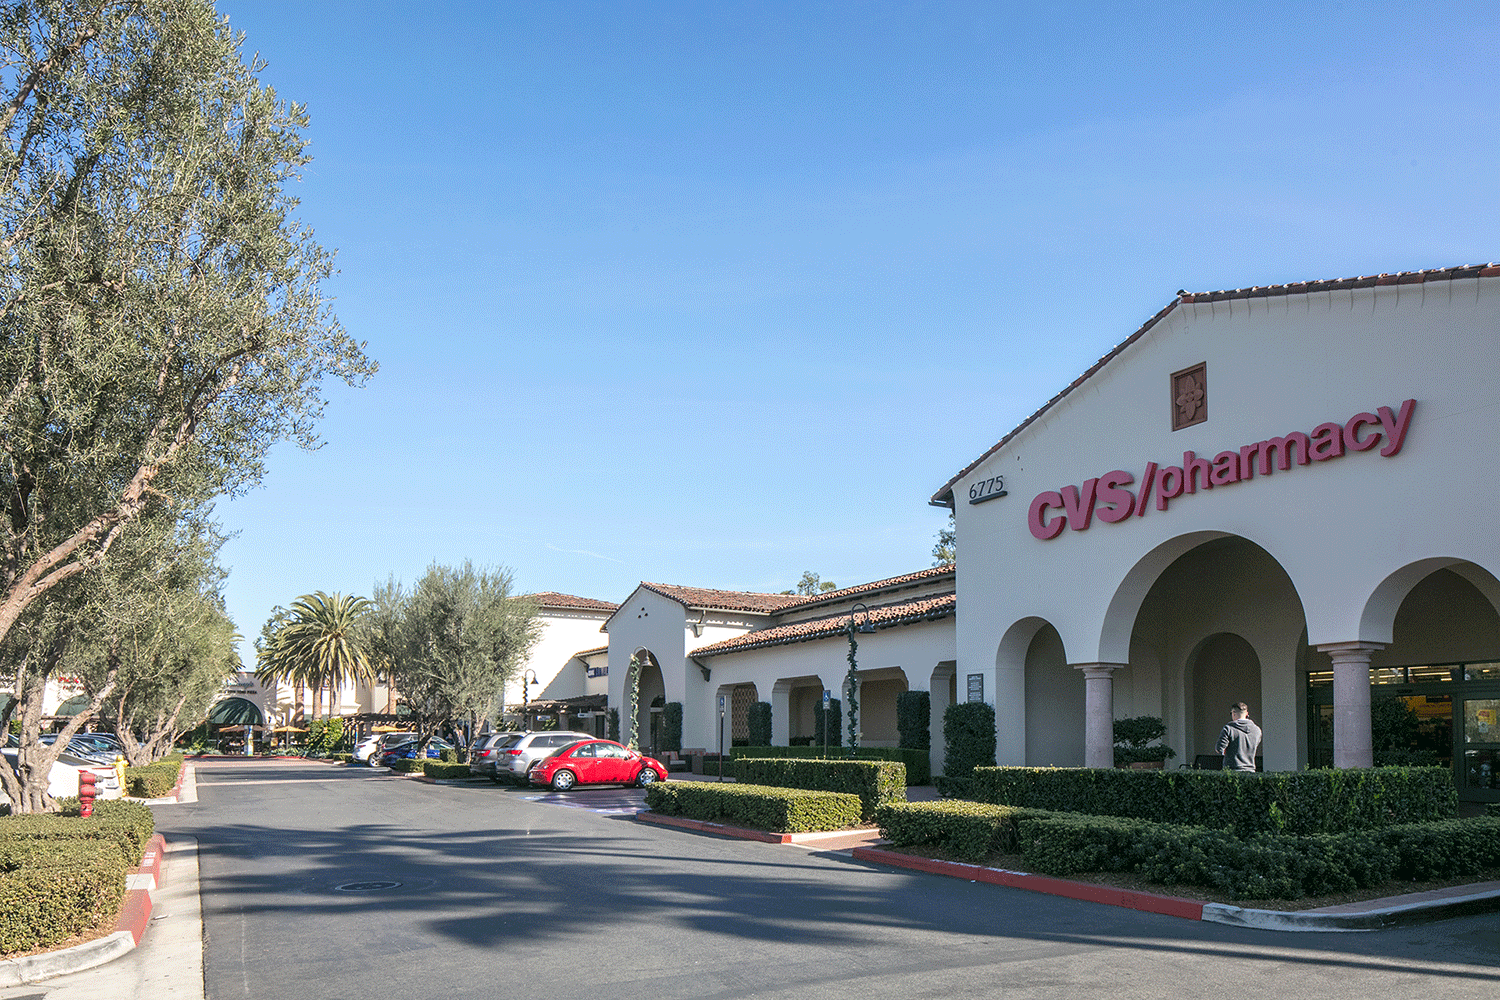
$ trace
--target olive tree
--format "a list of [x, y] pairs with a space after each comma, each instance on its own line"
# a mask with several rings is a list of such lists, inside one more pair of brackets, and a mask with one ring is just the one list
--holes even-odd
[[40, 598], [99, 566], [124, 534], [152, 510], [182, 515], [258, 483], [269, 447], [288, 439], [313, 448], [326, 377], [359, 386], [376, 368], [340, 326], [322, 289], [333, 259], [292, 216], [298, 202], [286, 190], [306, 163], [306, 112], [259, 81], [264, 64], [242, 58], [241, 42], [207, 0], [142, 0], [81, 4], [64, 0], [22, 0], [0, 9], [0, 498], [0, 641]]
[[376, 659], [397, 684], [415, 720], [420, 740], [426, 741], [444, 724], [456, 722], [472, 727], [495, 710], [505, 685], [541, 634], [536, 602], [514, 593], [511, 574], [506, 570], [481, 570], [466, 561], [459, 568], [433, 564], [409, 590], [393, 578], [374, 589], [370, 618]]

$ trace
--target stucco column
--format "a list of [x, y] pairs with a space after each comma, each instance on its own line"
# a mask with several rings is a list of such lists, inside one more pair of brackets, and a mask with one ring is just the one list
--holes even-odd
[[1110, 768], [1114, 767], [1113, 709], [1112, 678], [1115, 671], [1127, 665], [1116, 663], [1073, 664], [1073, 666], [1083, 672], [1085, 680], [1085, 767]]
[[1334, 721], [1334, 767], [1339, 768], [1367, 768], [1373, 766], [1369, 669], [1373, 652], [1386, 648], [1384, 644], [1356, 641], [1317, 645], [1318, 650], [1329, 655], [1333, 664]]

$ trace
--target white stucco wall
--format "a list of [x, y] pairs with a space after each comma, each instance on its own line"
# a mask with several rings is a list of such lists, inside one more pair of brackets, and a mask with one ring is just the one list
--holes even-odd
[[527, 669], [535, 671], [537, 683], [531, 685], [530, 700], [571, 698], [588, 693], [585, 673], [573, 658], [575, 653], [602, 646], [606, 638], [600, 628], [610, 613], [605, 611], [578, 610], [542, 607], [539, 614], [542, 630], [541, 637], [504, 691], [503, 703], [508, 706], [522, 704], [522, 679]]

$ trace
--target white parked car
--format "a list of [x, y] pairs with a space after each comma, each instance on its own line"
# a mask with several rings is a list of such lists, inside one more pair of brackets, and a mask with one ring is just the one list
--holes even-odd
[[[49, 774], [49, 793], [53, 798], [76, 797], [79, 789], [79, 773], [87, 769], [96, 775], [96, 794], [98, 799], [117, 799], [123, 797], [117, 774], [113, 767], [102, 766], [64, 752], [53, 765]], [[6, 747], [3, 751], [7, 766], [16, 769], [17, 749]]]

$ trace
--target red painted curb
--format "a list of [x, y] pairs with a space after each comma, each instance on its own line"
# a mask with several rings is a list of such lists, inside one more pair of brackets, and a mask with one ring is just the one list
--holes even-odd
[[1201, 920], [1204, 904], [1200, 901], [1078, 882], [1044, 876], [926, 858], [878, 849], [879, 848], [853, 848], [852, 856], [857, 859], [943, 876], [998, 885], [1192, 920]]
[[162, 872], [162, 863], [165, 852], [165, 841], [161, 834], [153, 834], [146, 846], [140, 866], [131, 870], [131, 874], [147, 874], [152, 876], [158, 889], [164, 884]]
[[639, 821], [766, 843], [781, 844], [793, 843], [792, 834], [780, 834], [699, 821], [678, 817], [665, 816], [649, 812], [636, 813], [635, 819]]
[[135, 945], [139, 945], [149, 923], [152, 907], [151, 894], [145, 890], [131, 890], [126, 893], [116, 924], [116, 932], [127, 931], [131, 934]]

